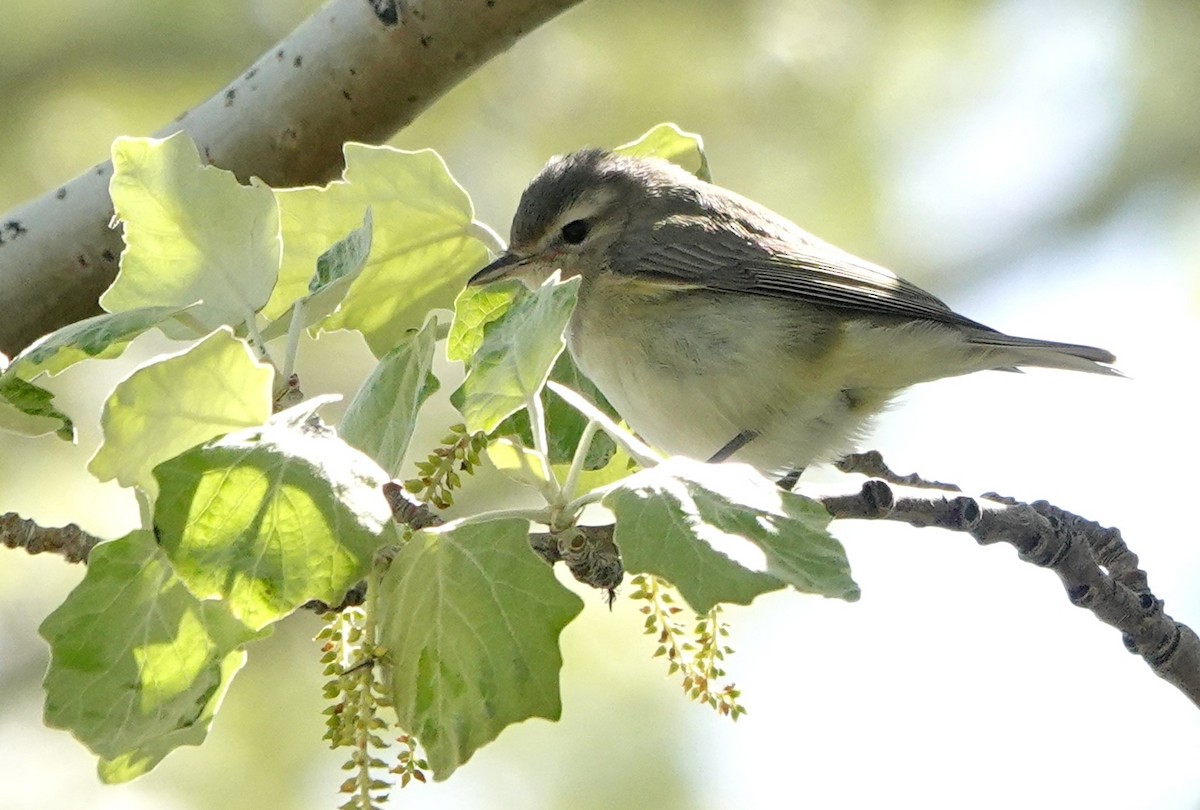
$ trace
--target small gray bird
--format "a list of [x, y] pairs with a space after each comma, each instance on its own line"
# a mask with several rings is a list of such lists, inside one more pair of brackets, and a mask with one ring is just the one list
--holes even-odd
[[567, 329], [568, 347], [577, 364], [643, 439], [667, 452], [713, 461], [740, 460], [771, 474], [783, 474], [848, 452], [869, 419], [902, 389], [916, 383], [983, 370], [1039, 366], [1115, 375], [1113, 355], [1099, 348], [1009, 336], [959, 315], [935, 297], [886, 270], [821, 241], [778, 214], [742, 196], [702, 180], [666, 161], [587, 150], [552, 159], [524, 190], [513, 222], [509, 250], [472, 277], [470, 285], [514, 277], [534, 288], [559, 269], [563, 277], [582, 276], [577, 305]]

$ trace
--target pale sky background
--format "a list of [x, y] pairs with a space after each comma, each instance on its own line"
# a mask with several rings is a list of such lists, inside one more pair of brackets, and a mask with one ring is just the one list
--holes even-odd
[[[1115, 352], [1125, 380], [1049, 371], [978, 375], [916, 387], [879, 419], [871, 442], [896, 469], [1030, 500], [1041, 498], [1122, 531], [1170, 615], [1200, 629], [1200, 538], [1191, 509], [1200, 436], [1195, 405], [1200, 296], [1200, 136], [1196, 121], [1200, 16], [1193, 4], [1078, 0], [895, 4], [848, 0], [671, 3], [593, 0], [519, 44], [394, 141], [439, 149], [485, 220], [503, 234], [522, 186], [553, 151], [626, 141], [663, 119], [704, 134], [716, 181], [768, 204], [824, 237], [917, 281], [970, 317], [1014, 334], [1100, 345]], [[620, 598], [612, 614], [588, 591], [583, 618], [564, 633], [563, 722], [531, 721], [508, 730], [445, 783], [395, 793], [394, 808], [1060, 808], [1186, 810], [1200, 809], [1200, 710], [1124, 650], [1117, 632], [1069, 604], [1056, 575], [1019, 561], [1010, 546], [979, 547], [966, 535], [846, 521], [837, 525], [864, 596], [856, 605], [779, 592], [729, 612], [736, 652], [726, 663], [750, 713], [735, 725], [685, 701], [641, 631], [635, 602]], [[35, 629], [83, 572], [58, 560], [5, 553], [0, 568], [0, 808], [335, 808], [341, 755], [322, 749], [315, 618], [299, 615], [251, 652], [204, 747], [174, 752], [154, 773], [128, 786], [101, 787], [90, 754], [65, 733], [41, 726], [39, 681], [47, 655]], [[217, 89], [307, 12], [229, 0], [213, 18], [193, 7], [179, 22], [177, 67], [146, 43], [168, 14], [135, 25], [134, 3], [74, 0], [55, 5], [67, 29], [52, 30], [34, 0], [8, 0], [0, 51], [0, 103], [11, 112], [0, 126], [0, 210], [54, 185], [104, 155], [113, 136], [144, 133]], [[107, 391], [160, 346], [145, 339], [124, 359], [70, 371], [52, 385], [81, 423], [81, 445], [0, 438], [0, 509], [118, 537], [137, 519], [128, 493], [89, 482], [83, 466], [98, 441], [97, 413]], [[354, 337], [338, 336], [303, 356], [306, 390], [338, 390], [366, 371], [368, 356]], [[801, 492], [853, 491], [860, 482], [827, 471], [802, 481]], [[62, 62], [78, 48], [95, 62]]]

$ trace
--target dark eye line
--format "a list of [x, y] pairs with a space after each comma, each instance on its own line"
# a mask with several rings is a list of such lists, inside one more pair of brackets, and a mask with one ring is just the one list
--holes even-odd
[[590, 230], [590, 225], [586, 220], [578, 219], [566, 223], [561, 229], [562, 238], [567, 244], [577, 245], [583, 242], [586, 238]]

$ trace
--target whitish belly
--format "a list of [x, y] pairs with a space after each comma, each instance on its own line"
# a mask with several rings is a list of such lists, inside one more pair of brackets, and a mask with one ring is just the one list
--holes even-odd
[[867, 417], [887, 399], [869, 405], [843, 393], [840, 381], [823, 372], [823, 359], [840, 344], [837, 332], [819, 312], [810, 319], [798, 317], [797, 308], [766, 299], [743, 297], [722, 301], [735, 309], [714, 322], [702, 293], [655, 298], [608, 298], [603, 312], [594, 311], [589, 295], [582, 297], [568, 334], [570, 348], [577, 363], [645, 441], [669, 453], [707, 460], [743, 431], [752, 431], [757, 436], [731, 457], [771, 473], [789, 470], [844, 452]]

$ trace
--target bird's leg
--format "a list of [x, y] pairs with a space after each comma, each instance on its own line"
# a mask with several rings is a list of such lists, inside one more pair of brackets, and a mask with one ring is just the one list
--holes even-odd
[[804, 468], [798, 468], [790, 471], [776, 482], [778, 487], [786, 491], [792, 491], [804, 471]]
[[751, 430], [743, 430], [736, 435], [713, 455], [708, 461], [708, 463], [719, 463], [728, 460], [732, 455], [758, 436], [759, 432]]
[[[749, 430], [743, 430], [728, 442], [709, 459], [707, 463], [719, 463], [727, 460], [735, 453], [760, 435], [757, 431]], [[776, 481], [777, 486], [787, 491], [791, 491], [804, 471], [803, 467], [792, 470]]]

